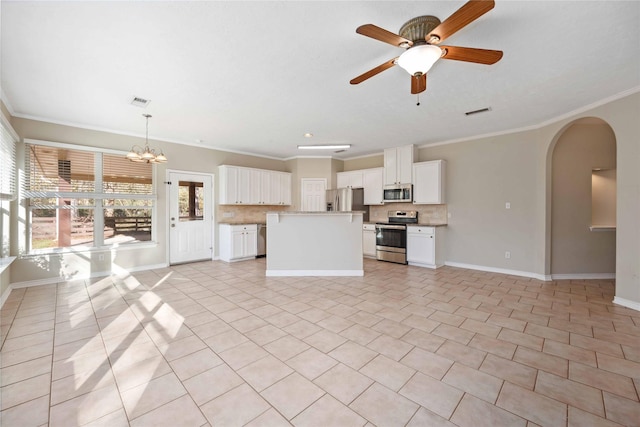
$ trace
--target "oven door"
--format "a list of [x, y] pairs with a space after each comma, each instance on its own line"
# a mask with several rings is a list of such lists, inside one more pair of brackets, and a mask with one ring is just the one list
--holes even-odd
[[406, 225], [390, 225], [376, 224], [376, 259], [381, 260], [405, 264], [406, 264]]

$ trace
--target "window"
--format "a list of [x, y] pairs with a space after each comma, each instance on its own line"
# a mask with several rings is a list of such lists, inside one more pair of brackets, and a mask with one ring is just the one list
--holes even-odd
[[17, 139], [11, 132], [2, 119], [0, 122], [0, 200], [14, 200], [16, 196], [16, 141]]
[[152, 227], [156, 198], [153, 189], [153, 171], [151, 163], [132, 163], [119, 153], [92, 151], [65, 144], [39, 142], [26, 144], [27, 189], [26, 194], [31, 226], [30, 250], [75, 247], [88, 247], [139, 242], [152, 240]]

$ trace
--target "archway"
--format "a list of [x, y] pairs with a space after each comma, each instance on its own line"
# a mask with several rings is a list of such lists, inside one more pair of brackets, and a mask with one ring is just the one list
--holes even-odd
[[[553, 279], [590, 278], [615, 278], [615, 196], [606, 198], [615, 190], [616, 151], [616, 142], [613, 130], [605, 121], [594, 117], [577, 119], [559, 131], [550, 147], [547, 158], [548, 168], [551, 172], [550, 199], [550, 220], [548, 271]], [[600, 191], [601, 185], [605, 181], [609, 184], [604, 192]], [[605, 197], [599, 197], [602, 192]]]

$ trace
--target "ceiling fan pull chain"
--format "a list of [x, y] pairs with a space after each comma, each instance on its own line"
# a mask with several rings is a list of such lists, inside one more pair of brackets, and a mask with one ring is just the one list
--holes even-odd
[[416, 94], [417, 98], [417, 102], [416, 105], [419, 106], [420, 106], [420, 94], [418, 94], [420, 93]]

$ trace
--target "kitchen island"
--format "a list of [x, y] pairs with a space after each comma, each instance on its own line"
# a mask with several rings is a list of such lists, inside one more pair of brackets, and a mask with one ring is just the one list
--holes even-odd
[[268, 234], [267, 243], [266, 276], [363, 276], [362, 235], [363, 212], [290, 212], [268, 212], [266, 216]]

